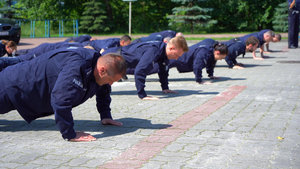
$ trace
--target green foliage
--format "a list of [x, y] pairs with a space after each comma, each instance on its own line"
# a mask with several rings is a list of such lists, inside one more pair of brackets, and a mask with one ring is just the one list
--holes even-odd
[[12, 6], [11, 3], [12, 5], [12, 0], [4, 0], [6, 1], [1, 1], [0, 4], [0, 16], [4, 18], [10, 18], [14, 19], [15, 17], [15, 10]]
[[279, 4], [277, 8], [275, 8], [275, 11], [272, 23], [273, 23], [273, 28], [275, 31], [286, 32], [288, 31], [288, 5], [287, 0], [286, 2]]
[[174, 2], [180, 3], [181, 5], [180, 7], [176, 7], [172, 9], [173, 13], [172, 15], [168, 15], [169, 20], [170, 18], [169, 24], [170, 26], [177, 27], [181, 28], [188, 24], [190, 28], [190, 32], [193, 33], [195, 27], [201, 26], [203, 27], [208, 25], [211, 26], [217, 23], [217, 21], [212, 19], [210, 15], [208, 13], [214, 10], [211, 8], [201, 8], [199, 2], [199, 0], [171, 0]]
[[[146, 32], [150, 33], [159, 31], [169, 29], [168, 24], [167, 13], [171, 13], [173, 8], [175, 4], [173, 3], [169, 0], [138, 0], [137, 2], [133, 2], [132, 5], [132, 32], [137, 33], [142, 33]], [[128, 7], [125, 15], [126, 13], [127, 17], [125, 19], [126, 23], [128, 23]], [[125, 4], [128, 6], [128, 3]]]
[[84, 7], [84, 10], [80, 19], [81, 20], [79, 29], [88, 33], [100, 33], [109, 31], [109, 26], [108, 28], [105, 24], [105, 19], [107, 19], [106, 15], [106, 11], [102, 9], [104, 9], [102, 2], [94, 0], [91, 1], [83, 3]]
[[229, 31], [233, 32], [240, 31], [257, 31], [263, 29], [272, 29], [272, 21], [275, 9], [279, 3], [283, 3], [283, 0], [263, 0], [265, 1], [257, 0], [250, 0], [244, 1], [246, 0], [210, 0], [205, 3], [201, 3], [206, 7], [213, 7], [215, 12], [212, 13], [212, 18], [218, 21], [217, 26], [211, 28], [210, 32], [218, 32]]
[[78, 19], [81, 14], [82, 10], [82, 4], [85, 0], [33, 0], [35, 1], [29, 0], [19, 0], [17, 4], [13, 7], [17, 8], [16, 14], [20, 17], [18, 18], [27, 19], [41, 20], [50, 19]]
[[[247, 31], [252, 32], [264, 29], [286, 30], [287, 21], [286, 17], [287, 7], [280, 6], [285, 0], [226, 0], [138, 0], [132, 3], [132, 33], [148, 33], [157, 32], [163, 30], [171, 29], [183, 32], [203, 33], [208, 32], [228, 32]], [[11, 0], [0, 0], [0, 8], [8, 7], [14, 11], [8, 14], [14, 18], [26, 20], [39, 20], [43, 21], [49, 19], [54, 21], [50, 29], [58, 29], [58, 20], [65, 19], [63, 20], [79, 19], [80, 33], [94, 33], [98, 34], [111, 33], [128, 33], [129, 3], [121, 0], [27, 0], [17, 0], [18, 3], [13, 6], [7, 4], [11, 3]], [[72, 27], [72, 21], [67, 25]], [[86, 7], [88, 3], [91, 7]]]

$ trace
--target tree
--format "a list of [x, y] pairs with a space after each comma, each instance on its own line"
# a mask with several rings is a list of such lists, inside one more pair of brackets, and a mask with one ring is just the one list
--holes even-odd
[[91, 1], [83, 3], [84, 7], [84, 10], [80, 19], [80, 25], [79, 29], [80, 29], [87, 32], [88, 33], [101, 33], [109, 31], [110, 29], [109, 27], [105, 25], [106, 13], [104, 5], [103, 6], [102, 2], [95, 0], [91, 0]]
[[257, 31], [263, 29], [272, 29], [272, 21], [275, 9], [278, 5], [278, 4], [283, 2], [283, 0], [263, 0], [265, 1], [257, 0], [246, 0], [248, 1], [242, 0], [208, 0], [207, 3], [202, 3], [203, 7], [213, 7], [215, 12], [211, 14], [212, 18], [218, 21], [217, 26], [211, 28], [211, 32], [222, 32], [227, 31], [231, 32], [240, 31]]
[[171, 15], [167, 15], [170, 20], [169, 25], [173, 25], [174, 23], [185, 24], [189, 24], [190, 26], [190, 32], [193, 33], [195, 24], [208, 25], [217, 23], [216, 20], [212, 20], [210, 15], [207, 14], [214, 9], [211, 8], [202, 8], [198, 6], [199, 2], [199, 0], [172, 0], [172, 2], [182, 3], [181, 4], [181, 5], [182, 6], [173, 8], [173, 14]]
[[273, 23], [273, 28], [275, 31], [286, 32], [288, 31], [288, 12], [287, 7], [288, 9], [288, 5], [287, 0], [286, 2], [279, 4], [277, 8], [275, 8], [275, 11], [272, 23]]
[[18, 14], [19, 18], [26, 19], [42, 20], [49, 19], [78, 19], [82, 12], [83, 7], [82, 4], [86, 0], [33, 0], [35, 1], [29, 0], [20, 0], [13, 6], [17, 9], [16, 13]]
[[6, 0], [8, 1], [0, 2], [0, 17], [2, 14], [2, 17], [9, 18], [13, 18], [14, 16], [15, 10], [16, 9], [12, 8], [12, 0]]
[[[171, 13], [173, 8], [175, 4], [169, 0], [140, 0], [132, 2], [132, 32], [137, 33], [150, 33], [159, 31], [169, 29], [168, 24], [168, 20], [166, 14]], [[121, 0], [106, 0], [107, 4], [107, 13], [108, 19], [107, 23], [111, 26], [111, 32], [128, 32], [129, 5], [129, 3]]]

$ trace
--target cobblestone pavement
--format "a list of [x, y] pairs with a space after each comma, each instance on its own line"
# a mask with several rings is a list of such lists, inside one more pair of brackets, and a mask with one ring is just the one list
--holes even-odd
[[[94, 98], [73, 109], [76, 130], [89, 132], [98, 139], [94, 142], [76, 143], [64, 141], [56, 127], [53, 116], [42, 118], [28, 124], [14, 111], [0, 116], [0, 168], [62, 168], [123, 168], [162, 169], [235, 168], [290, 168], [295, 169], [300, 168], [300, 62], [300, 49], [287, 49], [287, 41], [270, 44], [270, 48], [277, 51], [266, 55], [270, 56], [264, 60], [253, 60], [250, 53], [246, 54], [245, 58], [239, 57], [238, 62], [244, 63], [246, 68], [242, 70], [228, 69], [224, 61], [219, 61], [215, 69], [215, 76], [221, 77], [208, 85], [200, 85], [195, 82], [193, 73], [178, 73], [176, 69], [170, 69], [169, 86], [180, 94], [162, 95], [157, 75], [147, 76], [146, 90], [149, 95], [160, 97], [159, 101], [142, 101], [137, 96], [133, 76], [129, 75], [128, 81], [112, 84], [112, 113], [114, 118], [124, 123], [123, 127], [105, 126], [100, 124]], [[38, 41], [32, 42], [21, 40], [20, 48], [37, 45]], [[205, 70], [203, 70], [204, 80], [208, 80]], [[61, 39], [52, 39], [53, 42]]]

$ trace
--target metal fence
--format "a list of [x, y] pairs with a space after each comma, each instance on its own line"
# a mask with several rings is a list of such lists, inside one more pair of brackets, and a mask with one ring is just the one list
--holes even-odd
[[78, 22], [77, 18], [72, 20], [19, 20], [17, 21], [21, 28], [21, 37], [28, 37], [32, 38], [39, 37], [55, 37], [74, 36], [78, 36]]

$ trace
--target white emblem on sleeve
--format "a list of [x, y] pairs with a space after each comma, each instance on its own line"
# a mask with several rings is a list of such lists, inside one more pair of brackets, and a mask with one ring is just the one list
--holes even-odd
[[74, 78], [73, 81], [73, 83], [81, 88], [83, 88], [83, 84], [81, 83], [82, 82]]

